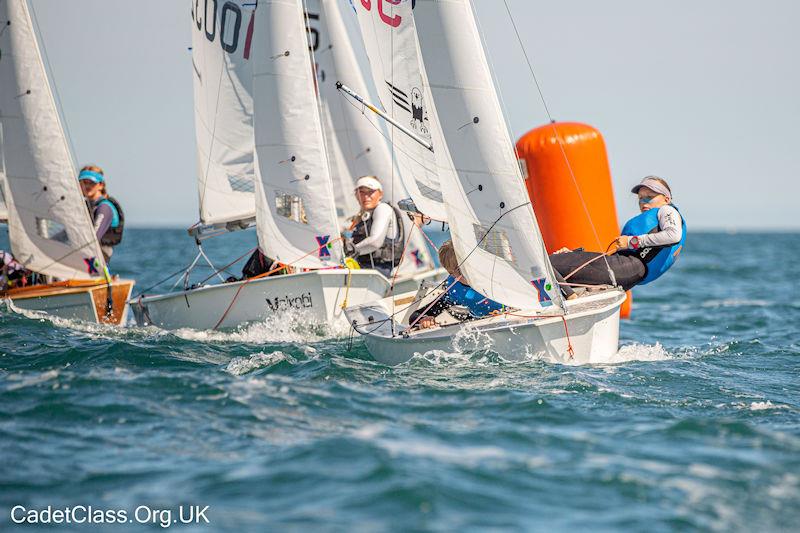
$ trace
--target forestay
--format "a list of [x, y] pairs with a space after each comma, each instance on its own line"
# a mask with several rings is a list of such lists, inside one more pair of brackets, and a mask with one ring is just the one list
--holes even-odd
[[[310, 43], [316, 63], [317, 82], [322, 108], [323, 129], [326, 140], [336, 198], [337, 214], [342, 225], [360, 210], [353, 191], [355, 178], [366, 175], [376, 175], [384, 185], [384, 199], [392, 203], [409, 197], [398, 170], [394, 164], [383, 124], [376, 116], [369, 114], [342, 95], [335, 86], [338, 80], [363, 96], [375, 93], [371, 78], [366, 77], [361, 64], [366, 65], [366, 56], [359, 61], [358, 53], [365, 54], [352, 8], [349, 3], [333, 0], [306, 0]], [[405, 215], [402, 220], [409, 241], [404, 258], [400, 266], [401, 274], [428, 270], [435, 267], [420, 230], [411, 228], [411, 222]], [[353, 17], [349, 28], [344, 18], [348, 15]]]
[[[420, 68], [421, 64], [412, 15], [412, 2], [408, 0], [366, 0], [353, 2], [358, 15], [358, 20], [380, 102], [386, 113], [399, 123], [405, 125], [418, 137], [427, 143], [431, 142], [430, 111], [428, 105], [430, 98], [423, 82], [425, 73]], [[444, 220], [446, 215], [436, 169], [435, 157], [432, 151], [390, 125], [390, 137], [405, 186], [419, 209], [428, 216], [438, 220]]]
[[502, 112], [469, 0], [417, 0], [414, 15], [426, 72], [446, 149], [437, 149], [440, 179], [447, 206], [448, 218], [457, 256], [462, 263], [461, 269], [472, 286], [485, 296], [509, 306], [524, 309], [536, 309], [562, 303], [536, 220], [526, 192], [518, 163]]
[[251, 51], [253, 42], [255, 1], [240, 1], [191, 0], [192, 55], [200, 219], [203, 224], [220, 224], [250, 219], [255, 215], [254, 192], [254, 147]]
[[105, 266], [87, 208], [79, 188], [75, 168], [49, 84], [27, 6], [25, 0], [5, 0], [0, 3], [0, 19], [3, 25], [0, 34], [0, 121], [2, 125], [9, 231], [12, 251], [18, 261], [33, 271], [63, 279], [85, 279], [102, 276]]
[[301, 0], [261, 0], [256, 11], [256, 39], [253, 45], [254, 77], [253, 82], [256, 153], [256, 197], [258, 240], [263, 252], [276, 260], [303, 268], [316, 268], [340, 265], [342, 256], [336, 217], [332, 201], [333, 191], [324, 142]]

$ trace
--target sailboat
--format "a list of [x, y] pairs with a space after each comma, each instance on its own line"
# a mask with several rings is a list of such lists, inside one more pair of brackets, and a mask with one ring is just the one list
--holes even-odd
[[[343, 308], [349, 303], [361, 303], [385, 297], [392, 282], [374, 269], [344, 269], [334, 191], [352, 190], [352, 172], [356, 172], [332, 126], [333, 111], [322, 103], [317, 90], [320, 65], [312, 65], [305, 14], [299, 1], [259, 2], [257, 6], [227, 2], [217, 10], [217, 4], [193, 2], [193, 59], [201, 214], [201, 223], [191, 229], [198, 243], [210, 236], [255, 225], [260, 249], [265, 255], [290, 268], [292, 273], [190, 288], [172, 293], [134, 298], [131, 304], [139, 325], [153, 324], [169, 329], [188, 327], [196, 329], [230, 328], [293, 311], [300, 311], [307, 320], [346, 326]], [[408, 287], [418, 286], [415, 270], [398, 279]], [[359, 164], [372, 169], [373, 150], [368, 144], [363, 150], [368, 156]], [[337, 184], [335, 188], [330, 153], [337, 147]], [[433, 266], [431, 258], [417, 253], [415, 265]], [[365, 142], [353, 132], [349, 132], [348, 146]], [[346, 55], [347, 41], [336, 46], [337, 56]], [[325, 70], [335, 69], [334, 59]]]
[[[415, 137], [405, 136], [407, 143], [414, 141], [433, 156], [438, 186], [461, 271], [476, 291], [505, 306], [503, 313], [466, 322], [446, 313], [432, 329], [418, 329], [409, 321], [412, 313], [428, 304], [412, 293], [346, 309], [347, 316], [375, 359], [386, 364], [399, 364], [419, 353], [437, 350], [451, 351], [466, 337], [510, 360], [544, 355], [555, 361], [578, 364], [606, 360], [618, 350], [619, 308], [626, 295], [616, 287], [601, 287], [567, 303], [561, 297], [524, 184], [482, 43], [470, 0], [417, 0], [413, 9], [411, 1], [354, 3], [371, 63], [383, 66], [372, 70], [394, 93], [411, 94], [417, 105], [410, 119], [419, 122]], [[409, 121], [402, 109], [384, 104], [396, 122]]]
[[6, 0], [0, 3], [0, 20], [4, 21], [0, 35], [0, 181], [2, 181], [11, 250], [19, 264], [45, 278], [46, 283], [6, 289], [0, 296], [11, 300], [17, 308], [46, 312], [60, 317], [115, 324], [123, 322], [126, 316], [126, 303], [135, 282], [111, 277], [104, 259], [76, 177], [77, 172], [48, 80], [26, 0]]

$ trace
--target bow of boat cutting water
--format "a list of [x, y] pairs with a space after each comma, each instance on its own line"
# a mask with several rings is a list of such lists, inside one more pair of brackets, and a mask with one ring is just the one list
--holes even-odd
[[[451, 352], [431, 352], [392, 368], [373, 361], [358, 338], [349, 350], [347, 331], [331, 332], [298, 316], [272, 318], [240, 330], [213, 332], [114, 327], [45, 317], [4, 307], [0, 313], [0, 508], [0, 528], [10, 524], [10, 508], [87, 505], [102, 509], [171, 508], [190, 504], [210, 507], [206, 514], [214, 529], [253, 530], [264, 526], [328, 529], [453, 529], [467, 526], [518, 529], [788, 530], [800, 522], [800, 351], [797, 264], [800, 259], [800, 234], [694, 234], [670, 277], [637, 291], [632, 320], [621, 322], [621, 348], [612, 365], [565, 366], [541, 360], [510, 362], [480, 347]], [[144, 289], [180, 267], [193, 250], [180, 230], [133, 230], [111, 263], [116, 274], [137, 278]], [[234, 257], [252, 246], [252, 232], [207, 244], [211, 259]]]

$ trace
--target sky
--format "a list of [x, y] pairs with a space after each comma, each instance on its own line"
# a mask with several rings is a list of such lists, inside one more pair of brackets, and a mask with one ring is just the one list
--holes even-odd
[[[551, 113], [556, 120], [584, 122], [600, 130], [606, 141], [621, 222], [636, 213], [635, 199], [628, 189], [646, 175], [655, 174], [667, 179], [689, 228], [721, 230], [799, 230], [800, 226], [792, 205], [800, 195], [800, 72], [798, 68], [800, 3], [795, 0], [674, 0], [666, 3], [649, 0], [568, 0], [544, 2], [537, 0], [506, 0], [522, 39], [518, 41], [503, 0], [473, 0], [514, 139], [549, 120], [522, 51], [527, 52]], [[197, 221], [196, 165], [192, 97], [190, 2], [186, 0], [31, 0], [78, 164], [96, 163], [105, 169], [110, 192], [123, 203], [129, 225], [143, 227], [187, 227]]]

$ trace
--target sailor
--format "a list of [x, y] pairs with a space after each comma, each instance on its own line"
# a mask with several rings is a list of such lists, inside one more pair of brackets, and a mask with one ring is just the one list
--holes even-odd
[[352, 231], [352, 238], [344, 240], [345, 255], [355, 259], [362, 268], [373, 268], [388, 276], [400, 262], [403, 254], [404, 232], [400, 211], [389, 203], [383, 201], [383, 188], [379, 180], [374, 176], [363, 176], [356, 181], [355, 194], [360, 206], [360, 212], [351, 219], [351, 224], [348, 230]]
[[100, 167], [89, 165], [82, 168], [79, 174], [79, 180], [94, 226], [106, 262], [108, 262], [113, 252], [113, 247], [120, 243], [123, 235], [125, 219], [120, 205], [116, 199], [108, 195], [103, 171]]
[[12, 254], [0, 249], [0, 291], [4, 291], [12, 288], [25, 286], [36, 283], [35, 274], [16, 261]]
[[[617, 284], [626, 291], [636, 285], [650, 283], [665, 273], [674, 263], [681, 251], [686, 238], [686, 225], [678, 209], [672, 202], [672, 192], [666, 181], [658, 176], [647, 176], [630, 191], [637, 195], [641, 213], [628, 221], [623, 228], [622, 233], [614, 242], [619, 249], [605, 260], [599, 259], [602, 253], [563, 249], [549, 256], [554, 268], [560, 276], [569, 276], [567, 283], [592, 285], [613, 284], [607, 268], [612, 270]], [[569, 298], [574, 297], [574, 291], [567, 285], [561, 284], [562, 292]]]
[[[410, 323], [417, 321], [417, 326], [423, 329], [435, 326], [435, 317], [448, 310], [453, 310], [454, 306], [460, 306], [462, 311], [457, 318], [468, 320], [480, 318], [502, 311], [503, 305], [489, 299], [471, 288], [460, 270], [452, 241], [446, 241], [439, 249], [440, 264], [450, 274], [443, 284], [447, 292], [432, 305], [422, 306], [420, 310], [411, 314]], [[424, 313], [423, 317], [418, 320], [419, 316]]]

